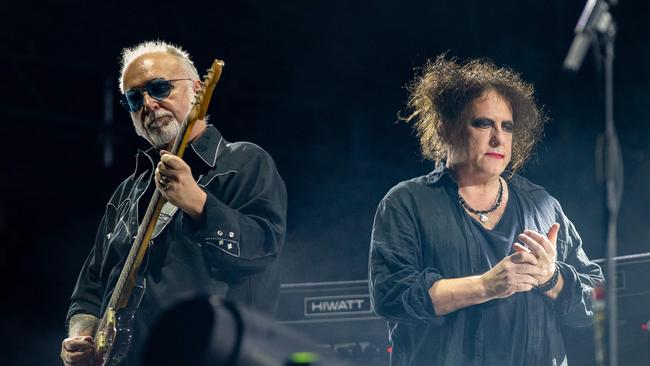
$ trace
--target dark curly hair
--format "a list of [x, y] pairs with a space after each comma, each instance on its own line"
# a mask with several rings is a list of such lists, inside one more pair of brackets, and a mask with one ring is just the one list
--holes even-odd
[[455, 58], [447, 59], [445, 54], [437, 57], [435, 61], [429, 61], [408, 87], [409, 95], [408, 106], [411, 114], [399, 118], [413, 123], [419, 139], [422, 153], [425, 158], [435, 161], [446, 160], [448, 148], [462, 141], [465, 136], [465, 120], [468, 106], [486, 91], [494, 90], [508, 101], [513, 111], [514, 129], [513, 133], [512, 156], [509, 167], [513, 173], [521, 168], [530, 155], [536, 142], [541, 138], [544, 123], [548, 120], [536, 103], [533, 86], [523, 81], [518, 73], [508, 68], [499, 68], [491, 61], [483, 59], [474, 59], [461, 62]]

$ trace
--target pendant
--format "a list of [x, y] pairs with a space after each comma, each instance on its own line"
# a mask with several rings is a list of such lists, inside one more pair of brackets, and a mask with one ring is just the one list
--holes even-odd
[[484, 223], [488, 221], [488, 215], [486, 214], [478, 214], [480, 221]]

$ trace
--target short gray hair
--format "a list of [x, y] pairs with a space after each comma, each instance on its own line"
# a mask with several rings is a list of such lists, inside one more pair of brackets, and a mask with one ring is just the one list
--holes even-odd
[[186, 68], [192, 78], [199, 81], [199, 75], [188, 52], [184, 50], [179, 46], [160, 40], [153, 41], [146, 41], [129, 48], [129, 47], [123, 49], [121, 53], [119, 87], [121, 92], [124, 93], [124, 73], [127, 67], [137, 58], [145, 54], [156, 53], [167, 53], [179, 59]]

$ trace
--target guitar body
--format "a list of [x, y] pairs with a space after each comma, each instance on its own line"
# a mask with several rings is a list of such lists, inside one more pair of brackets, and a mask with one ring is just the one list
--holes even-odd
[[133, 290], [129, 302], [129, 306], [116, 311], [113, 307], [108, 308], [105, 312], [106, 321], [104, 325], [99, 327], [95, 335], [96, 349], [96, 357], [95, 366], [116, 366], [126, 359], [130, 348], [133, 337], [133, 322], [138, 308], [146, 289], [146, 283], [144, 278], [139, 278], [138, 283]]
[[[110, 324], [105, 329], [98, 331], [97, 352], [95, 366], [117, 366], [126, 359], [133, 337], [133, 322], [137, 309], [122, 309], [115, 313], [115, 324]], [[112, 308], [110, 311], [114, 311]]]

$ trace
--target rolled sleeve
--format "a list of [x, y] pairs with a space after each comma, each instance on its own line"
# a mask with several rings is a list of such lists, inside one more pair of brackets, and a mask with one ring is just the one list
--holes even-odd
[[556, 310], [560, 316], [563, 323], [572, 326], [589, 326], [593, 315], [592, 306], [592, 294], [595, 287], [605, 281], [600, 267], [589, 260], [582, 248], [582, 241], [574, 226], [569, 220], [565, 218], [564, 223], [565, 229], [563, 233], [566, 239], [562, 240], [558, 239], [562, 252], [566, 253], [565, 258], [558, 258], [557, 265], [564, 282], [563, 288], [556, 300]]
[[389, 320], [397, 321], [441, 323], [445, 317], [437, 317], [434, 307], [429, 294], [429, 290], [436, 281], [443, 278], [436, 268], [424, 268], [421, 256], [422, 249], [418, 239], [415, 222], [405, 207], [386, 197], [379, 205], [375, 217], [371, 242], [369, 266], [370, 292], [374, 309], [377, 314]]

